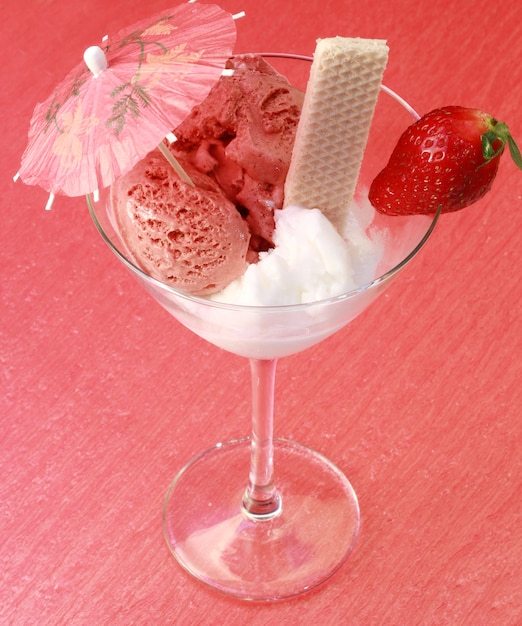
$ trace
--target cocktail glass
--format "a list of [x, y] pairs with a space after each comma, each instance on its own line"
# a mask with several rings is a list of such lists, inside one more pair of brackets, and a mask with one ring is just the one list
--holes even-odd
[[[325, 339], [346, 325], [368, 307], [400, 273], [426, 243], [439, 216], [386, 217], [376, 213], [366, 229], [381, 240], [383, 251], [376, 275], [354, 290], [326, 300], [297, 305], [260, 307], [223, 304], [185, 294], [151, 277], [139, 268], [114, 227], [107, 192], [98, 201], [88, 196], [88, 205], [95, 224], [106, 243], [149, 293], [182, 324], [214, 345], [250, 360], [252, 391], [252, 424], [250, 436], [222, 443], [202, 452], [179, 471], [169, 488], [163, 510], [164, 535], [172, 553], [182, 567], [206, 585], [237, 598], [259, 601], [289, 598], [320, 585], [339, 569], [351, 553], [358, 534], [360, 517], [356, 494], [344, 473], [320, 453], [292, 441], [274, 438], [273, 404], [276, 364], [278, 359], [304, 350]], [[383, 88], [377, 105], [355, 198], [365, 197], [370, 182], [385, 162], [393, 146], [389, 143], [416, 115], [409, 105], [389, 89]]]

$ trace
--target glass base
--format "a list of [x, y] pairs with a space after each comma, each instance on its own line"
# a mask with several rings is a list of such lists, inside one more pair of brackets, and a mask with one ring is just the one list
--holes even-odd
[[242, 509], [242, 500], [248, 478], [250, 462], [250, 438], [219, 444], [197, 456], [181, 470], [169, 488], [163, 510], [164, 533], [169, 548], [182, 567], [199, 580], [222, 593], [246, 600], [265, 601], [291, 597], [312, 589], [328, 579], [346, 561], [356, 541], [360, 520], [357, 499], [352, 487], [342, 472], [322, 455], [296, 443], [283, 440], [274, 440], [275, 482], [281, 496], [282, 506], [278, 516], [264, 520], [251, 520]]

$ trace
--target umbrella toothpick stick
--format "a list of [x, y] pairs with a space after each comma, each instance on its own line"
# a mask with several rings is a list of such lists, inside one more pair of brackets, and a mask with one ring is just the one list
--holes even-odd
[[186, 183], [195, 188], [195, 185], [191, 179], [185, 171], [179, 162], [164, 143], [165, 142], [160, 142], [158, 147], [161, 152], [176, 172], [181, 179]]

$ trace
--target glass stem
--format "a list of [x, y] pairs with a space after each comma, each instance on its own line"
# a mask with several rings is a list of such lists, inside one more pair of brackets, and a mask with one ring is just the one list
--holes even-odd
[[277, 359], [269, 360], [250, 359], [252, 391], [252, 420], [251, 459], [249, 483], [243, 498], [243, 511], [251, 519], [258, 521], [273, 519], [281, 512], [281, 498], [274, 484], [273, 456], [274, 450], [273, 442], [274, 388]]

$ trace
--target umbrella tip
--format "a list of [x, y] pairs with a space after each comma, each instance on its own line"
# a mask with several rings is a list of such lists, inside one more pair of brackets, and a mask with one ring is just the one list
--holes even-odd
[[91, 46], [85, 50], [84, 55], [84, 60], [89, 70], [93, 73], [94, 77], [98, 77], [108, 66], [108, 63], [105, 54], [102, 49], [98, 46]]
[[52, 192], [51, 194], [50, 192], [49, 197], [45, 206], [45, 210], [51, 210], [55, 197], [55, 196]]

